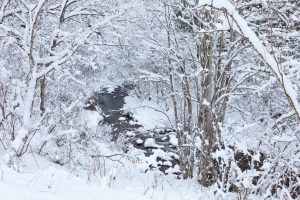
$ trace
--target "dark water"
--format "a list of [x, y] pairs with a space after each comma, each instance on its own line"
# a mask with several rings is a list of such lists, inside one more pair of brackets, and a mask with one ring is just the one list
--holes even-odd
[[113, 91], [109, 91], [106, 87], [99, 92], [94, 93], [93, 97], [90, 98], [87, 104], [86, 109], [93, 110], [100, 110], [104, 118], [102, 123], [112, 126], [112, 141], [117, 141], [120, 135], [120, 133], [124, 133], [128, 130], [132, 130], [141, 127], [140, 125], [131, 125], [129, 121], [134, 121], [133, 116], [132, 118], [132, 113], [123, 110], [125, 102], [125, 97], [129, 95], [130, 91], [133, 89], [133, 85], [127, 84], [128, 85], [123, 85], [116, 87]]
[[[142, 131], [138, 129], [142, 126], [133, 118], [131, 113], [123, 109], [125, 102], [125, 97], [129, 95], [134, 86], [130, 85], [124, 85], [116, 87], [113, 91], [110, 91], [106, 88], [96, 93], [91, 97], [87, 103], [86, 109], [92, 110], [96, 110], [101, 111], [104, 118], [101, 123], [107, 124], [112, 127], [111, 138], [112, 136], [112, 141], [116, 142], [121, 136], [125, 139], [125, 146], [124, 150], [126, 153], [126, 145], [132, 145], [136, 148], [144, 151], [145, 156], [150, 156], [154, 154], [155, 149], [159, 149], [165, 152], [166, 156], [170, 157], [171, 166], [167, 166], [162, 163], [167, 160], [157, 156], [156, 161], [163, 164], [158, 164], [158, 169], [164, 172], [171, 167], [179, 164], [179, 161], [176, 155], [178, 154], [178, 147], [171, 144], [170, 139], [170, 135], [176, 135], [175, 131], [167, 128], [159, 129], [152, 130]], [[144, 145], [148, 139], [153, 139], [154, 146], [150, 146]], [[130, 136], [126, 136], [127, 130], [135, 134]], [[174, 156], [169, 156], [170, 152], [174, 154]]]

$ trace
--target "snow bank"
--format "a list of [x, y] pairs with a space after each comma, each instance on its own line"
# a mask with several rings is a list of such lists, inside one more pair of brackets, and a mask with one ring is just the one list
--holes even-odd
[[133, 117], [138, 121], [137, 123], [143, 126], [144, 129], [147, 130], [154, 129], [158, 127], [167, 127], [171, 126], [166, 115], [161, 112], [160, 113], [161, 107], [161, 106], [151, 101], [142, 101], [135, 96], [129, 96], [125, 98], [125, 102], [124, 109], [133, 113]]
[[32, 155], [23, 160], [27, 162], [26, 172], [22, 173], [18, 173], [7, 167], [1, 163], [2, 158], [0, 154], [0, 199], [7, 200], [65, 200], [69, 199], [76, 200], [81, 200], [85, 199], [92, 200], [98, 200], [100, 199], [109, 200], [184, 200], [213, 199], [213, 192], [201, 192], [194, 180], [178, 180], [174, 175], [166, 176], [159, 172], [140, 173], [138, 166], [143, 163], [133, 163], [125, 159], [122, 160], [123, 164], [112, 163], [106, 167], [107, 171], [106, 175], [101, 178], [92, 182], [88, 182], [83, 179], [70, 174], [66, 169], [62, 167], [49, 162], [35, 155], [36, 160], [33, 159]]
[[101, 120], [103, 120], [103, 116], [101, 116], [98, 112], [94, 111], [87, 110], [83, 110], [81, 113], [81, 117], [84, 122], [87, 126], [87, 127], [91, 129], [95, 129], [98, 125]]

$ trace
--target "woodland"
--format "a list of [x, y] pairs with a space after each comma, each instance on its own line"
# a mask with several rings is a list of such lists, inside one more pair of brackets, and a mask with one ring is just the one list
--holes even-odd
[[[182, 200], [211, 199], [300, 199], [300, 2], [296, 0], [0, 0], [0, 199], [6, 200], [41, 199], [103, 199], [107, 200], [126, 199]], [[28, 196], [15, 196], [14, 191], [22, 191]], [[84, 196], [95, 192], [95, 197]], [[68, 190], [65, 196], [61, 195]]]

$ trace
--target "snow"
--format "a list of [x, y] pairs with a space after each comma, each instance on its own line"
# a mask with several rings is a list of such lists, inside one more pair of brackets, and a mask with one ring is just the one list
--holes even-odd
[[282, 136], [275, 136], [274, 135], [273, 140], [284, 142], [288, 142], [297, 141], [297, 137], [295, 136], [289, 136], [286, 135]]
[[177, 165], [176, 165], [172, 168], [170, 168], [166, 170], [166, 173], [170, 174], [179, 173], [180, 173], [180, 167]]
[[[71, 176], [57, 169], [50, 169], [43, 172], [27, 175], [17, 175], [10, 171], [4, 176], [4, 179], [0, 184], [0, 188], [1, 196], [6, 198], [10, 200], [42, 200], [46, 199], [53, 200], [62, 200], [71, 199], [73, 200], [86, 199], [94, 200], [105, 197], [106, 200], [113, 200], [122, 199], [126, 200], [135, 199], [147, 199], [140, 194], [136, 194], [132, 192], [133, 188], [128, 188], [121, 192], [116, 192], [110, 189], [102, 188], [101, 189], [101, 185], [94, 185], [88, 184], [84, 181]], [[4, 180], [9, 179], [14, 181]]]
[[[171, 46], [165, 48], [167, 36], [162, 29], [166, 16], [157, 14], [169, 9], [161, 7], [161, 3], [147, 3], [143, 0], [118, 2], [110, 1], [95, 1], [101, 11], [100, 15], [88, 16], [88, 9], [81, 8], [81, 4], [93, 5], [93, 1], [73, 1], [63, 0], [58, 4], [44, 0], [26, 3], [21, 0], [20, 5], [14, 1], [3, 0], [0, 9], [2, 55], [0, 61], [2, 119], [0, 125], [0, 179], [0, 200], [77, 200], [81, 199], [128, 200], [179, 200], [234, 199], [239, 198], [229, 193], [225, 194], [215, 186], [208, 188], [199, 187], [196, 172], [194, 178], [189, 180], [178, 180], [181, 175], [171, 175], [180, 172], [179, 164], [166, 169], [167, 176], [157, 169], [151, 170], [152, 166], [172, 166], [180, 156], [155, 143], [167, 143], [172, 151], [176, 152], [172, 146], [178, 146], [178, 140], [172, 129], [166, 131], [166, 127], [174, 127], [174, 115], [168, 85], [168, 67], [174, 66], [174, 85], [180, 121], [184, 120], [185, 108], [181, 84], [183, 76], [177, 69], [178, 63], [194, 54], [195, 34], [185, 30], [172, 30], [175, 15], [170, 13]], [[299, 174], [299, 159], [296, 153], [299, 147], [300, 135], [300, 127], [291, 120], [286, 121], [292, 126], [286, 126], [284, 120], [300, 114], [299, 97], [299, 89], [296, 85], [300, 79], [298, 70], [299, 62], [289, 59], [279, 66], [274, 56], [269, 53], [267, 47], [239, 14], [229, 0], [199, 0], [199, 6], [205, 5], [227, 11], [228, 15], [221, 15], [216, 26], [217, 30], [226, 30], [233, 28], [251, 42], [253, 47], [275, 74], [269, 81], [257, 90], [253, 87], [259, 94], [279, 82], [282, 86], [290, 105], [295, 108], [277, 119], [263, 116], [266, 121], [260, 123], [256, 118], [256, 112], [248, 111], [248, 106], [240, 108], [253, 119], [241, 119], [242, 114], [238, 114], [229, 108], [224, 123], [220, 123], [222, 139], [225, 145], [230, 144], [237, 150], [246, 153], [251, 149], [255, 150], [252, 160], [261, 160], [260, 152], [268, 156], [261, 170], [265, 170], [273, 179], [263, 176], [265, 183], [281, 180], [281, 166], [294, 168], [295, 174]], [[84, 99], [90, 97], [93, 92], [105, 88], [111, 93], [124, 81], [131, 81], [137, 84], [143, 82], [132, 95], [125, 98], [124, 112], [131, 112], [134, 120], [129, 123], [142, 125], [145, 130], [156, 129], [141, 139], [137, 139], [144, 130], [129, 131], [125, 134], [142, 149], [135, 148], [133, 144], [128, 144], [132, 149], [125, 153], [121, 149], [125, 148], [121, 140], [115, 143], [108, 142], [106, 136], [111, 133], [111, 127], [102, 127], [98, 124], [103, 118], [98, 112], [81, 109]], [[231, 169], [237, 172], [237, 177], [229, 175], [233, 179], [238, 178], [237, 182], [253, 193], [252, 177], [264, 172], [251, 170], [241, 173], [234, 162]], [[195, 82], [201, 81], [203, 69], [189, 64], [188, 58], [187, 73], [190, 78], [191, 93], [194, 101], [199, 88], [193, 82], [193, 78], [198, 77]], [[45, 76], [47, 83], [46, 112], [40, 113], [40, 87], [39, 79]], [[64, 25], [58, 23], [59, 12], [63, 13], [66, 4], [72, 4], [72, 9], [67, 9], [65, 17], [78, 16], [75, 20], [67, 20]], [[233, 150], [222, 148], [214, 154], [215, 158], [233, 159]], [[281, 98], [277, 101], [277, 92], [274, 97], [266, 99], [272, 101], [270, 108], [285, 110]], [[202, 141], [208, 143], [208, 139], [197, 136], [191, 144], [202, 150]], [[290, 197], [285, 187], [280, 196], [281, 200]], [[285, 37], [300, 37], [300, 32], [291, 32]], [[252, 63], [247, 63], [242, 71], [241, 75], [252, 67]], [[263, 20], [267, 12], [253, 16], [257, 19]], [[247, 3], [263, 2], [264, 6], [268, 6], [267, 0], [256, 0]], [[25, 155], [21, 157], [16, 156], [23, 148], [27, 150]], [[109, 45], [118, 45], [122, 48], [104, 47], [104, 42]], [[290, 14], [289, 18], [297, 21], [298, 14]], [[204, 98], [202, 104], [211, 107], [210, 102]], [[224, 67], [235, 57], [228, 54], [229, 58], [225, 63]], [[185, 47], [191, 47], [192, 53], [185, 52]], [[258, 184], [254, 189], [265, 193]], [[249, 194], [245, 194], [250, 199], [259, 199]], [[195, 12], [194, 8], [188, 8], [187, 12]], [[171, 63], [165, 63], [167, 57], [171, 58]], [[156, 134], [161, 138], [147, 138]], [[226, 95], [235, 94], [231, 92], [220, 97], [217, 102]], [[52, 43], [57, 43], [57, 47], [51, 48]], [[238, 195], [244, 195], [243, 187]], [[120, 116], [119, 121], [128, 119]], [[193, 107], [200, 102], [193, 101]], [[230, 48], [240, 43], [236, 41]], [[295, 50], [285, 46], [285, 50]], [[241, 84], [246, 79], [236, 81]], [[24, 146], [24, 138], [29, 144]], [[93, 69], [85, 71], [86, 66]], [[255, 111], [257, 102], [253, 101]], [[286, 129], [281, 134], [280, 128]], [[134, 12], [139, 11], [138, 18]], [[63, 167], [52, 162], [61, 163]], [[7, 89], [8, 98], [4, 95]], [[208, 31], [202, 29], [201, 34]], [[253, 61], [258, 57], [253, 55]], [[281, 31], [273, 32], [278, 35]], [[117, 5], [110, 6], [110, 2]], [[146, 146], [146, 153], [142, 146]], [[136, 4], [140, 1], [142, 6]], [[285, 146], [284, 150], [279, 149]]]
[[199, 6], [203, 6], [207, 5], [219, 9], [225, 9], [234, 21], [235, 25], [233, 28], [237, 31], [241, 33], [244, 37], [248, 38], [250, 43], [271, 69], [281, 84], [284, 90], [287, 97], [288, 102], [293, 106], [299, 120], [300, 120], [300, 105], [298, 101], [298, 97], [297, 92], [294, 87], [290, 79], [283, 73], [275, 59], [269, 52], [257, 36], [254, 31], [250, 28], [245, 20], [240, 16], [238, 12], [232, 4], [227, 0], [202, 0], [199, 2]]
[[150, 147], [155, 148], [160, 148], [164, 147], [156, 144], [154, 139], [152, 138], [148, 138], [145, 140], [144, 147], [147, 148], [152, 148]]
[[17, 133], [18, 137], [13, 141], [12, 147], [13, 145], [13, 148], [18, 149], [22, 144], [22, 139], [25, 138], [28, 132], [29, 131], [24, 128], [22, 128], [18, 131], [18, 135]]
[[[159, 172], [140, 173], [137, 164], [132, 164], [124, 159], [125, 166], [120, 165], [116, 168], [115, 164], [107, 166], [107, 174], [98, 180], [88, 182], [88, 181], [80, 177], [75, 176], [62, 167], [49, 162], [37, 156], [35, 163], [31, 157], [26, 157], [24, 165], [24, 171], [20, 174], [1, 163], [2, 158], [0, 156], [0, 189], [1, 199], [6, 200], [65, 200], [69, 199], [76, 200], [83, 200], [81, 199], [94, 200], [102, 199], [109, 200], [148, 200], [152, 199], [159, 200], [196, 200], [200, 199], [207, 200], [213, 198], [213, 192], [202, 191], [193, 180], [179, 180], [173, 175], [166, 176]], [[174, 172], [180, 168], [178, 166], [169, 171]], [[171, 164], [166, 162], [165, 164]]]
[[172, 163], [169, 161], [165, 161], [165, 163], [164, 161], [162, 165], [167, 166], [172, 166]]
[[204, 98], [202, 105], [204, 105], [208, 107], [210, 106], [210, 103], [205, 99]]
[[93, 129], [95, 129], [98, 125], [101, 120], [103, 120], [103, 118], [98, 112], [94, 111], [87, 110], [83, 110], [81, 116], [83, 121], [84, 121], [88, 128]]
[[134, 137], [135, 135], [135, 133], [131, 131], [127, 131], [126, 134], [126, 136], [130, 137]]
[[114, 92], [117, 87], [117, 85], [116, 85], [108, 84], [110, 85], [106, 85], [105, 89], [106, 89], [108, 93], [110, 93]]
[[175, 135], [170, 135], [170, 140], [169, 140], [171, 145], [177, 147], [178, 145], [178, 140]]
[[117, 120], [124, 121], [127, 119], [125, 117], [121, 117]]
[[143, 142], [143, 140], [141, 139], [139, 139], [137, 140], [136, 141], [137, 144], [142, 144]]
[[156, 149], [152, 151], [155, 153], [151, 156], [155, 157], [155, 161], [157, 157], [158, 158], [168, 161], [172, 160], [171, 156], [167, 155], [169, 154], [164, 151], [160, 149]]
[[133, 118], [134, 118], [138, 121], [137, 124], [143, 125], [143, 129], [147, 130], [154, 129], [158, 127], [167, 127], [171, 126], [166, 115], [161, 112], [159, 112], [162, 106], [159, 105], [151, 101], [142, 101], [135, 96], [134, 95], [130, 95], [125, 98], [125, 101], [124, 110], [129, 111], [133, 113]]

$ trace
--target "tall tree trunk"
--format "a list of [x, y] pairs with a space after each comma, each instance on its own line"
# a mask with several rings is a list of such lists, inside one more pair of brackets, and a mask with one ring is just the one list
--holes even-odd
[[40, 80], [40, 110], [42, 115], [44, 114], [45, 110], [45, 96], [46, 84], [46, 80], [44, 75]]
[[180, 162], [183, 173], [183, 178], [189, 178], [193, 177], [194, 161], [193, 149], [190, 145], [186, 145], [191, 143], [191, 139], [193, 130], [192, 117], [193, 113], [192, 100], [190, 88], [189, 80], [186, 74], [185, 66], [185, 62], [183, 61], [182, 67], [180, 68], [183, 76], [183, 83], [184, 107], [184, 112], [185, 116], [183, 130], [180, 131], [179, 140], [179, 146], [181, 147], [180, 156]]
[[215, 90], [213, 81], [215, 81], [215, 75], [216, 73], [212, 63], [212, 49], [213, 45], [212, 40], [212, 36], [207, 32], [202, 39], [201, 43], [198, 47], [198, 53], [200, 61], [204, 69], [204, 75], [201, 90], [202, 88], [201, 98], [202, 102], [200, 106], [198, 117], [198, 127], [201, 131], [202, 135], [202, 147], [200, 155], [199, 174], [199, 183], [204, 186], [209, 186], [216, 182], [217, 175], [217, 171], [214, 165], [214, 161], [212, 157], [213, 152], [215, 147], [217, 135], [217, 127], [215, 127], [214, 118], [214, 114], [212, 108], [212, 101]]

